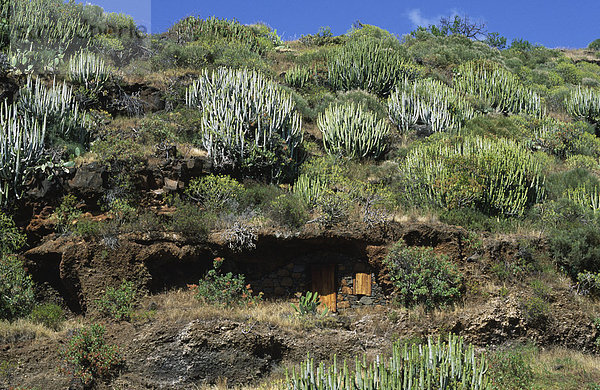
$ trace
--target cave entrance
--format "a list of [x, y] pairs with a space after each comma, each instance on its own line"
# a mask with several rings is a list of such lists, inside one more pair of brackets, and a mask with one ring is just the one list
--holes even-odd
[[312, 267], [312, 291], [318, 293], [322, 304], [326, 305], [330, 311], [335, 312], [337, 311], [337, 292], [335, 280], [335, 264], [328, 264], [326, 265], [317, 265]]

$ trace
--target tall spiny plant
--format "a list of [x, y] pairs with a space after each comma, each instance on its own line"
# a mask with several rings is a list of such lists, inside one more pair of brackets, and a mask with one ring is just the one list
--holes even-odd
[[443, 341], [439, 338], [435, 342], [430, 336], [426, 345], [418, 344], [408, 345], [397, 341], [393, 344], [392, 355], [387, 361], [378, 357], [375, 362], [367, 364], [366, 359], [356, 358], [354, 370], [350, 369], [346, 361], [338, 368], [336, 358], [330, 367], [321, 362], [315, 370], [314, 360], [309, 357], [300, 366], [299, 370], [294, 369], [291, 375], [286, 371], [286, 384], [288, 390], [394, 390], [398, 389], [413, 390], [439, 389], [476, 390], [491, 390], [491, 381], [487, 372], [488, 366], [485, 357], [477, 355], [473, 346], [464, 343], [462, 338], [450, 334], [447, 341]]
[[456, 71], [454, 79], [454, 85], [457, 90], [472, 95], [481, 99], [495, 109], [505, 113], [515, 114], [524, 113], [540, 117], [544, 115], [544, 111], [541, 99], [538, 94], [524, 86], [522, 84], [515, 75], [498, 64], [494, 62], [486, 60], [479, 60], [465, 63], [459, 66]]
[[347, 103], [342, 105], [332, 105], [319, 115], [317, 124], [323, 135], [323, 141], [325, 149], [329, 154], [355, 158], [362, 158], [370, 156], [377, 158], [384, 152], [386, 145], [384, 141], [389, 131], [389, 127], [385, 121], [378, 118], [375, 114], [368, 111], [361, 106], [353, 103]]
[[17, 107], [13, 105], [9, 106], [6, 101], [0, 107], [0, 205], [6, 205], [10, 199], [19, 197], [23, 176], [26, 168], [38, 161], [43, 152], [46, 127], [45, 116], [40, 123], [33, 115], [17, 112]]
[[405, 134], [413, 127], [420, 123], [426, 125], [429, 131], [435, 132], [460, 129], [464, 122], [476, 116], [474, 110], [464, 97], [464, 96], [437, 80], [425, 79], [427, 80], [417, 80], [411, 84], [407, 79], [392, 93], [388, 100], [388, 109], [390, 120], [397, 125], [399, 130]]
[[90, 91], [99, 92], [110, 78], [110, 70], [102, 58], [90, 52], [83, 52], [83, 51], [72, 57], [69, 63], [69, 70], [68, 77], [70, 81], [80, 84]]
[[336, 90], [345, 90], [362, 89], [386, 98], [394, 89], [398, 82], [404, 79], [414, 80], [420, 73], [419, 67], [405, 60], [400, 52], [384, 45], [380, 41], [364, 38], [353, 41], [332, 52], [328, 59], [328, 76], [330, 85]]
[[203, 113], [200, 127], [202, 146], [207, 150], [215, 168], [223, 170], [231, 170], [254, 176], [262, 174], [272, 179], [277, 179], [294, 165], [302, 141], [301, 116], [296, 111], [292, 97], [275, 83], [256, 71], [220, 68], [212, 72], [204, 71], [200, 78], [192, 83], [186, 91], [186, 105], [199, 109]]

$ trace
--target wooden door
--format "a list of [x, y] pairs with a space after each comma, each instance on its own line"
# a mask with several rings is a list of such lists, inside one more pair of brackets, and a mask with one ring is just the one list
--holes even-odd
[[318, 292], [322, 304], [326, 305], [330, 311], [335, 312], [337, 311], [337, 291], [335, 285], [335, 264], [325, 265], [313, 266], [312, 271], [312, 292]]
[[372, 285], [371, 274], [363, 273], [357, 273], [355, 276], [353, 285], [354, 289], [354, 295], [361, 295], [372, 296]]

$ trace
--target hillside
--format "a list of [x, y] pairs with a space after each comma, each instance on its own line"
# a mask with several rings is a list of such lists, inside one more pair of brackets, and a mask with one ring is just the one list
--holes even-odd
[[[0, 389], [149, 389], [246, 388], [331, 389], [335, 388], [600, 389], [600, 40], [583, 49], [552, 49], [482, 31], [469, 37], [469, 20], [417, 29], [400, 37], [372, 25], [356, 23], [345, 35], [335, 36], [325, 27], [296, 41], [283, 41], [271, 27], [215, 18], [186, 17], [162, 34], [148, 35], [138, 30], [131, 16], [104, 12], [100, 7], [56, 0], [10, 0], [0, 11]], [[314, 375], [307, 354], [317, 363], [351, 367], [343, 375], [332, 369]]]

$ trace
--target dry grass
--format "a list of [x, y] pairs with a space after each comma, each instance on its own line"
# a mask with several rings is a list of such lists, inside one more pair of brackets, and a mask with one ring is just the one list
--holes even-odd
[[72, 320], [66, 321], [63, 325], [62, 330], [57, 331], [47, 328], [43, 325], [34, 323], [26, 319], [18, 319], [18, 320], [11, 322], [3, 320], [0, 321], [0, 344], [4, 344], [39, 339], [44, 339], [57, 340], [63, 338], [68, 331], [83, 327], [81, 320]]
[[196, 299], [191, 291], [181, 290], [176, 290], [153, 296], [152, 299], [158, 306], [157, 319], [168, 321], [189, 321], [197, 319], [228, 319], [238, 321], [246, 321], [266, 323], [286, 328], [301, 328], [304, 324], [296, 315], [289, 302], [262, 302], [256, 305], [250, 306], [230, 307], [226, 308], [203, 304]]
[[533, 389], [559, 389], [563, 390], [570, 389], [595, 389], [600, 383], [600, 357], [562, 348], [549, 349], [551, 350], [540, 351], [538, 355], [534, 357], [532, 364], [534, 375], [534, 382]]

